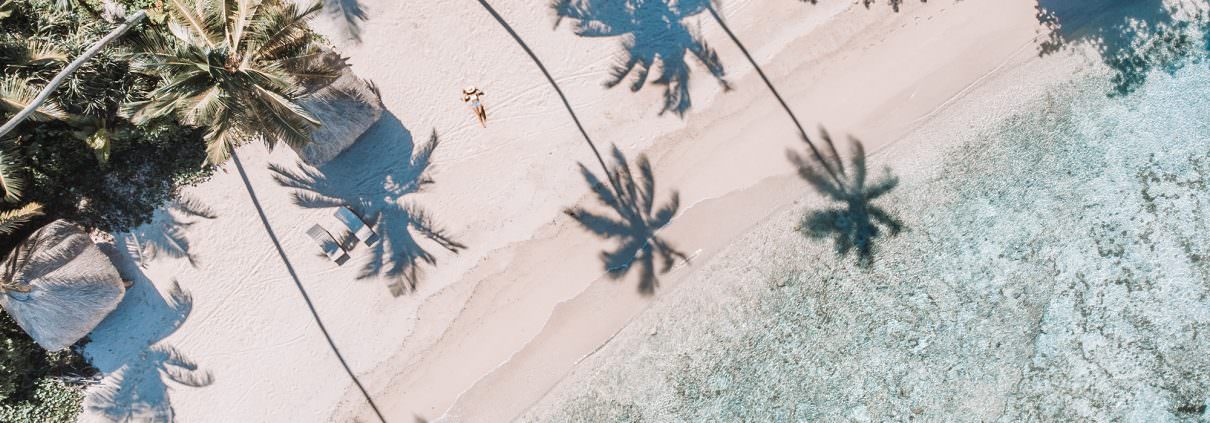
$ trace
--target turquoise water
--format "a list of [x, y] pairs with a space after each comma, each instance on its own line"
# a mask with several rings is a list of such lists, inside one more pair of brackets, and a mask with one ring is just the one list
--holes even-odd
[[[704, 280], [687, 283], [682, 294], [644, 315], [630, 338], [613, 343], [589, 363], [594, 369], [559, 389], [525, 418], [531, 420], [576, 421], [934, 421], [1051, 421], [1055, 420], [1210, 421], [1210, 198], [1210, 66], [1203, 62], [1154, 71], [1129, 95], [1107, 96], [1114, 86], [1109, 77], [1090, 77], [1058, 88], [1029, 111], [1015, 114], [961, 136], [939, 163], [903, 175], [899, 188], [877, 201], [908, 228], [898, 236], [878, 238], [874, 264], [866, 270], [850, 256], [837, 256], [827, 241], [806, 239], [787, 229], [809, 209], [796, 209], [781, 222], [757, 230], [744, 241], [754, 247], [698, 271]], [[870, 158], [875, 165], [897, 155], [894, 150]]]

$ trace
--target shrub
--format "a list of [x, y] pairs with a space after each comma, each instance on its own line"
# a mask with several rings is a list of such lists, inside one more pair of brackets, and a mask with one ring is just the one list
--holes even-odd
[[48, 353], [37, 345], [16, 323], [7, 313], [0, 311], [0, 422], [46, 422], [73, 421], [79, 412], [82, 393], [78, 387], [70, 386], [58, 378], [66, 375], [89, 376], [96, 373], [74, 349]]
[[[88, 227], [112, 231], [122, 231], [146, 222], [155, 210], [174, 195], [178, 187], [205, 179], [212, 169], [204, 164], [205, 148], [201, 141], [201, 131], [184, 126], [170, 118], [159, 119], [137, 127], [119, 113], [123, 104], [144, 99], [160, 79], [131, 71], [126, 46], [143, 31], [159, 30], [155, 26], [143, 25], [127, 34], [126, 38], [108, 46], [71, 76], [55, 93], [51, 101], [70, 117], [53, 121], [25, 121], [16, 131], [16, 144], [30, 170], [31, 182], [26, 199], [44, 204], [48, 219], [67, 218]], [[0, 75], [25, 79], [40, 88], [60, 70], [64, 62], [80, 54], [114, 26], [103, 21], [87, 2], [77, 2], [71, 11], [59, 8], [53, 0], [8, 0], [13, 2], [13, 14], [4, 20], [0, 36]], [[31, 61], [30, 56], [44, 59]]]
[[0, 404], [0, 421], [15, 423], [74, 423], [80, 413], [83, 393], [80, 388], [67, 385], [63, 381], [52, 378], [44, 378], [38, 381], [33, 400], [23, 401], [13, 404], [8, 403]]

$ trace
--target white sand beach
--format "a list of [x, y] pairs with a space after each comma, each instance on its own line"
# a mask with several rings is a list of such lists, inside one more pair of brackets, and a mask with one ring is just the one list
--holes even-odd
[[[183, 194], [207, 209], [203, 215], [166, 207], [133, 238], [148, 245], [126, 253], [125, 271], [138, 279], [121, 305], [92, 335], [85, 353], [107, 377], [86, 398], [84, 421], [302, 422], [389, 421], [504, 421], [517, 418], [651, 305], [686, 283], [752, 229], [810, 197], [785, 151], [805, 151], [794, 122], [738, 47], [708, 12], [686, 19], [718, 53], [728, 89], [701, 64], [689, 59], [691, 105], [682, 116], [662, 112], [664, 87], [650, 83], [638, 91], [602, 87], [622, 47], [619, 39], [578, 37], [542, 2], [487, 0], [508, 29], [479, 1], [363, 1], [367, 17], [354, 41], [340, 16], [326, 15], [312, 23], [348, 58], [355, 72], [379, 88], [386, 110], [381, 120], [339, 157], [318, 169], [325, 177], [317, 192], [384, 213], [378, 247], [357, 246], [340, 267], [322, 255], [305, 230], [328, 219], [334, 209], [297, 205], [269, 165], [297, 169], [295, 152], [249, 144], [238, 151], [255, 204], [235, 163]], [[974, 118], [1032, 96], [1087, 66], [1067, 53], [1038, 57], [1039, 26], [1034, 2], [991, 0], [905, 2], [897, 13], [882, 3], [867, 8], [853, 1], [725, 0], [718, 5], [724, 19], [813, 138], [821, 126], [839, 140], [857, 136], [873, 156], [903, 141], [925, 161], [938, 146], [914, 131], [961, 129], [962, 120], [939, 118], [956, 113]], [[602, 175], [590, 141], [608, 163], [614, 145], [631, 161], [645, 154], [653, 164], [657, 205], [679, 192], [679, 211], [660, 236], [692, 259], [660, 275], [652, 296], [640, 294], [637, 271], [618, 281], [609, 278], [599, 256], [612, 243], [589, 233], [563, 211], [572, 206], [600, 210], [577, 164]], [[467, 84], [484, 90], [488, 127], [480, 127], [458, 97]], [[417, 152], [432, 136], [440, 141], [428, 165], [432, 183], [415, 193]], [[430, 222], [453, 242], [442, 246], [408, 225], [416, 216], [403, 206], [421, 206]], [[554, 79], [591, 140], [586, 140], [557, 92], [509, 30], [523, 41]], [[393, 296], [391, 286], [413, 268], [419, 275], [415, 289]], [[374, 411], [341, 362], [342, 358], [376, 406]], [[394, 254], [414, 257], [413, 263], [390, 259]], [[911, 163], [895, 159], [900, 173]]]

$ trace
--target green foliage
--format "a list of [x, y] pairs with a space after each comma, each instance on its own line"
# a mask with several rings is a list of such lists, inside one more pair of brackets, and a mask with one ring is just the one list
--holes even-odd
[[12, 404], [0, 404], [0, 421], [16, 423], [70, 423], [75, 422], [81, 410], [81, 405], [83, 394], [80, 388], [69, 386], [62, 381], [52, 378], [44, 378], [38, 382], [33, 399]]
[[[16, 205], [18, 200], [42, 205], [48, 218], [67, 218], [87, 226], [110, 230], [125, 230], [149, 220], [154, 210], [172, 197], [180, 185], [199, 182], [209, 174], [200, 130], [182, 125], [170, 117], [133, 124], [119, 113], [123, 104], [143, 100], [160, 81], [158, 77], [132, 72], [124, 41], [109, 46], [69, 77], [32, 119], [23, 122], [1, 142], [0, 179], [6, 203]], [[5, 120], [30, 101], [69, 60], [77, 56], [114, 27], [97, 14], [98, 6], [85, 1], [72, 2], [67, 9], [53, 0], [0, 0], [0, 95], [0, 120]], [[47, 352], [41, 348], [5, 314], [0, 311], [0, 422], [71, 422], [79, 415], [82, 392], [64, 382], [63, 376], [86, 376], [95, 372], [76, 351]], [[21, 219], [28, 221], [33, 210], [28, 207], [0, 212], [0, 230], [15, 231]], [[0, 238], [0, 247], [11, 246], [23, 233]]]
[[8, 314], [0, 311], [0, 422], [65, 422], [74, 420], [79, 411], [82, 395], [79, 389], [67, 385], [56, 377], [67, 375], [86, 376], [94, 372], [79, 354], [71, 350], [48, 352], [39, 347], [25, 332], [21, 330]]
[[[123, 104], [147, 99], [147, 93], [161, 82], [157, 77], [130, 71], [128, 41], [121, 40], [107, 47], [66, 80], [38, 115], [18, 126], [14, 137], [4, 141], [11, 151], [6, 158], [14, 168], [27, 168], [29, 178], [24, 199], [43, 204], [49, 218], [67, 218], [89, 227], [116, 231], [125, 230], [149, 220], [154, 210], [172, 197], [179, 186], [203, 180], [212, 169], [204, 164], [205, 154], [200, 131], [180, 124], [171, 118], [153, 119], [136, 126], [119, 113]], [[0, 118], [7, 118], [52, 78], [69, 58], [75, 57], [114, 27], [96, 14], [100, 3], [76, 2], [68, 9], [60, 8], [54, 0], [6, 0], [7, 9], [12, 11], [0, 32], [0, 83]], [[145, 26], [135, 29], [128, 37], [150, 30]]]
[[[70, 139], [72, 127], [61, 123], [43, 125], [35, 130], [30, 139], [45, 141], [23, 143], [22, 148], [32, 175], [31, 195], [59, 216], [90, 226], [110, 230], [122, 230], [148, 221], [155, 209], [170, 199], [178, 186], [197, 183], [207, 177], [211, 169], [202, 165], [205, 158], [204, 147], [198, 139], [198, 131], [162, 119], [141, 127], [125, 124], [109, 130], [108, 163], [100, 162], [93, 151]], [[52, 142], [64, 139], [74, 142]]]
[[296, 102], [312, 87], [325, 85], [338, 78], [343, 62], [328, 59], [305, 22], [321, 10], [319, 3], [303, 8], [289, 1], [273, 0], [229, 4], [211, 0], [168, 0], [170, 34], [146, 31], [140, 41], [141, 51], [136, 56], [136, 70], [162, 77], [166, 81], [149, 94], [149, 100], [132, 103], [128, 109], [134, 122], [143, 123], [156, 118], [174, 116], [185, 124], [208, 128], [205, 136], [209, 163], [220, 164], [228, 159], [234, 147], [257, 138], [272, 146], [280, 140], [298, 148], [311, 141], [310, 132], [320, 122]]

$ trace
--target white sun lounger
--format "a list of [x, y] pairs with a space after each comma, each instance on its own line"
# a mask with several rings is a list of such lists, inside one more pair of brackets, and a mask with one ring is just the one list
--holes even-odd
[[306, 231], [309, 236], [315, 240], [323, 251], [328, 257], [339, 265], [348, 260], [349, 256], [345, 250], [332, 236], [329, 232], [320, 225], [316, 224]]
[[338, 207], [334, 213], [335, 218], [352, 232], [354, 236], [368, 246], [372, 246], [378, 240], [375, 232], [355, 213], [347, 207]]

